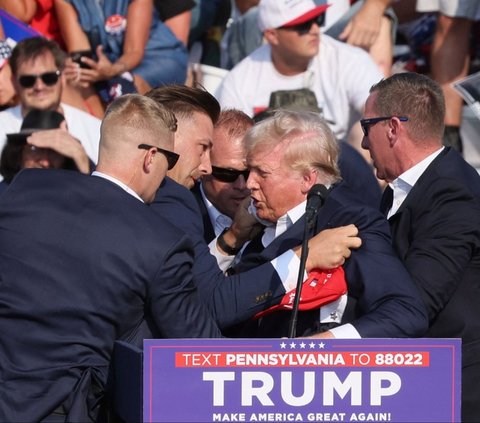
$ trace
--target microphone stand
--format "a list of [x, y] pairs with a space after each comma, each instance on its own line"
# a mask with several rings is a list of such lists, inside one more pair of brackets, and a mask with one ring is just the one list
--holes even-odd
[[303, 286], [304, 275], [307, 257], [308, 257], [308, 243], [309, 237], [308, 235], [309, 229], [313, 227], [314, 215], [310, 220], [306, 215], [302, 245], [302, 249], [300, 259], [300, 266], [298, 276], [293, 308], [289, 326], [288, 337], [291, 338], [296, 338], [296, 331], [298, 316], [298, 312], [301, 295], [301, 291]]

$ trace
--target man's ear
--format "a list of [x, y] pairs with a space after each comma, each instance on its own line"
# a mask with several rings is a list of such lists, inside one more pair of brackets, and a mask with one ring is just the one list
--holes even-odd
[[147, 153], [144, 158], [143, 165], [143, 169], [145, 173], [150, 173], [152, 169], [153, 164], [157, 152], [153, 149], [149, 149]]
[[278, 45], [278, 41], [277, 30], [275, 29], [268, 29], [264, 31], [264, 36], [268, 43], [272, 45]]
[[393, 116], [388, 124], [388, 130], [387, 135], [389, 142], [390, 146], [393, 146], [396, 142], [402, 130], [401, 124], [402, 125], [401, 121], [397, 118]]
[[302, 194], [307, 195], [311, 188], [317, 183], [318, 175], [318, 171], [315, 169], [309, 169], [311, 170], [306, 170], [303, 175], [302, 178], [301, 190]]

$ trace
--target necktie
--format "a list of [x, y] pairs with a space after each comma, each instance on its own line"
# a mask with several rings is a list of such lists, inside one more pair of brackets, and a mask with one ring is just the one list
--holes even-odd
[[393, 189], [389, 186], [387, 186], [384, 191], [382, 197], [380, 205], [380, 211], [386, 216], [391, 208], [393, 203]]

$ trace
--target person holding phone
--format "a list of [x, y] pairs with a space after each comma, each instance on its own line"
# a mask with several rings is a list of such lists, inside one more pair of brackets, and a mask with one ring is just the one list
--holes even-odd
[[[64, 128], [59, 128], [32, 135], [29, 139], [37, 147], [51, 147], [52, 142], [58, 146], [69, 145], [82, 148], [88, 159], [96, 163], [98, 156], [98, 146], [100, 134], [100, 120], [81, 110], [66, 104], [61, 101], [64, 88], [64, 68], [65, 54], [55, 41], [40, 37], [35, 37], [22, 40], [15, 47], [9, 60], [12, 73], [12, 80], [19, 99], [20, 104], [0, 112], [0, 148], [1, 150], [7, 141], [7, 134], [19, 132], [24, 119], [31, 110], [54, 111], [63, 115], [66, 123]], [[88, 160], [84, 162], [88, 164]]]
[[[117, 83], [121, 85], [130, 79], [139, 93], [144, 93], [156, 86], [172, 83], [185, 83], [188, 57], [186, 48], [160, 20], [151, 0], [139, 0], [103, 1], [101, 5], [97, 2], [87, 2], [76, 0], [55, 0], [55, 6], [68, 52], [74, 54], [72, 62], [76, 64], [67, 76], [85, 88], [101, 81], [106, 81], [121, 78]], [[91, 52], [92, 58], [84, 53], [77, 52]]]

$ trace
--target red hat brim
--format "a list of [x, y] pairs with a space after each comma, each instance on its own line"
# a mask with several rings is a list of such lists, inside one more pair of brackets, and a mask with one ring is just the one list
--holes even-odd
[[331, 5], [329, 4], [325, 4], [319, 6], [300, 16], [291, 21], [290, 21], [285, 24], [281, 26], [283, 27], [291, 27], [308, 21], [324, 13], [325, 13], [326, 9]]
[[[319, 308], [338, 299], [343, 295], [347, 293], [348, 289], [345, 274], [343, 268], [341, 267], [326, 271], [315, 269], [308, 273], [308, 278], [303, 283], [299, 305], [299, 311], [305, 311]], [[293, 307], [296, 288], [284, 295], [280, 303], [254, 315], [255, 319], [262, 317], [276, 311], [284, 310], [285, 311], [291, 311]]]

